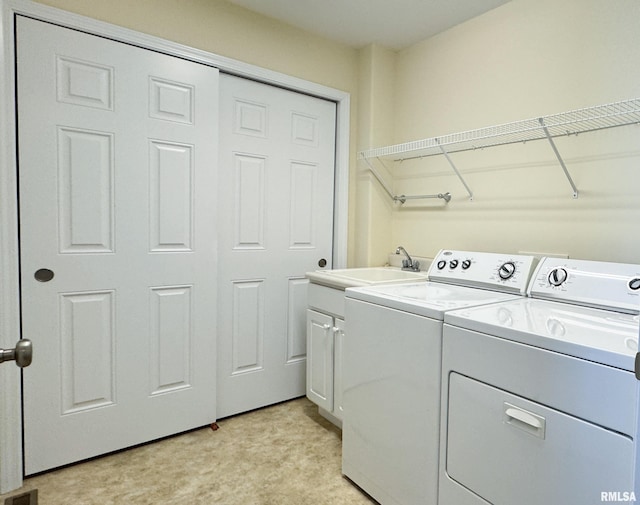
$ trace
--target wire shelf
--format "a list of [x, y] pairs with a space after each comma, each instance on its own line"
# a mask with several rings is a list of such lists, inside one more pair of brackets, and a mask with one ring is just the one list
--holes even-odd
[[473, 130], [383, 147], [359, 152], [358, 159], [384, 158], [399, 161], [443, 154], [444, 150], [449, 153], [473, 150], [496, 146], [574, 135], [610, 128], [640, 123], [640, 98], [628, 100], [541, 117]]

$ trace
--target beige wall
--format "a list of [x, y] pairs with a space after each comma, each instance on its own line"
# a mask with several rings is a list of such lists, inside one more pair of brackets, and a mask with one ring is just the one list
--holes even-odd
[[[617, 101], [640, 97], [640, 3], [636, 0], [562, 0], [514, 0], [504, 6], [398, 53], [395, 98], [395, 142], [426, 138]], [[640, 126], [630, 126], [557, 140], [557, 145], [580, 192], [579, 199], [572, 199], [572, 191], [548, 143], [543, 141], [451, 155], [475, 194], [472, 202], [442, 157], [406, 162], [395, 170], [395, 192], [416, 193], [451, 192], [454, 198], [446, 207], [437, 203], [393, 211], [390, 249], [401, 242], [413, 254], [432, 256], [441, 248], [519, 252], [565, 253], [579, 258], [640, 263]]]
[[[359, 51], [358, 126], [357, 149], [362, 150], [392, 142], [393, 137], [395, 74], [396, 54], [380, 46], [371, 45]], [[354, 259], [352, 266], [380, 265], [387, 262], [389, 243], [392, 233], [392, 208], [391, 201], [381, 185], [374, 179], [364, 162], [360, 162], [356, 169], [356, 189], [355, 200], [351, 203], [355, 207], [354, 248]], [[388, 186], [394, 182], [385, 167], [373, 167]]]

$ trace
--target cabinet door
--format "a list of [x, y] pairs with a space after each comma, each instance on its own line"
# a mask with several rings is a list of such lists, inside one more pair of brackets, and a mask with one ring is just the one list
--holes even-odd
[[319, 406], [330, 412], [333, 410], [334, 373], [333, 366], [334, 339], [333, 324], [333, 318], [325, 314], [308, 309], [307, 314], [307, 397]]
[[343, 395], [342, 376], [342, 356], [343, 344], [345, 336], [344, 329], [344, 320], [336, 318], [333, 330], [334, 332], [334, 408], [333, 412], [334, 416], [341, 420], [343, 419], [343, 408], [342, 399]]

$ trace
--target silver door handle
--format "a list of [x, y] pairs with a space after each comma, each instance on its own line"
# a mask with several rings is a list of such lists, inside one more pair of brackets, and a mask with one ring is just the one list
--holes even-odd
[[30, 365], [33, 357], [32, 342], [26, 338], [18, 341], [14, 349], [0, 349], [0, 363], [7, 361], [15, 360], [18, 367], [23, 368]]

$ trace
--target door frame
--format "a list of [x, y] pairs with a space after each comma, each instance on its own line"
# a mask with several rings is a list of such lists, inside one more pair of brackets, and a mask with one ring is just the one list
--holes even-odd
[[[0, 348], [13, 347], [20, 334], [20, 323], [17, 146], [14, 25], [15, 15], [19, 14], [126, 43], [218, 68], [222, 72], [230, 73], [333, 101], [337, 103], [334, 209], [333, 268], [346, 267], [347, 256], [350, 102], [349, 93], [173, 42], [26, 0], [2, 0], [0, 13], [0, 81], [0, 279]], [[23, 473], [21, 391], [20, 374], [9, 364], [0, 367], [0, 467], [0, 494], [7, 493], [22, 486]], [[40, 359], [35, 348], [35, 359]]]

